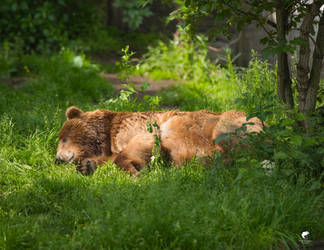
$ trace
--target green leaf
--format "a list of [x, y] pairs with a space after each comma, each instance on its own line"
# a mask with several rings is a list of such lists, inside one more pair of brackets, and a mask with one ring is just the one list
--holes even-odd
[[296, 118], [298, 121], [303, 121], [307, 119], [307, 118], [304, 114], [300, 113], [297, 113]]
[[315, 183], [314, 181], [309, 190], [311, 191], [315, 191], [320, 189], [321, 187], [321, 183], [319, 181], [315, 181]]
[[225, 139], [225, 140], [228, 138], [228, 134], [223, 134], [219, 136], [214, 140], [214, 144], [216, 144], [220, 142], [221, 140]]
[[241, 128], [238, 130], [241, 130], [245, 133], [247, 130], [247, 125], [245, 124], [243, 124]]
[[294, 124], [296, 122], [292, 119], [288, 118], [283, 120], [281, 125], [283, 126], [290, 125]]
[[301, 136], [299, 135], [294, 135], [296, 136], [292, 136], [290, 141], [291, 143], [292, 144], [296, 146], [301, 146], [303, 140]]
[[28, 9], [28, 5], [26, 1], [23, 1], [21, 4], [21, 9], [23, 10], [27, 10]]
[[285, 176], [292, 176], [290, 175], [294, 174], [294, 170], [290, 169], [285, 169], [282, 171]]
[[274, 155], [274, 159], [277, 160], [283, 160], [288, 158], [288, 155], [284, 152], [280, 152], [282, 151], [275, 153]]
[[49, 35], [49, 31], [46, 29], [44, 29], [43, 32], [44, 35], [47, 36]]
[[301, 151], [299, 150], [293, 150], [290, 154], [291, 157], [298, 160], [299, 161], [306, 163], [308, 163], [309, 162], [308, 155], [307, 155]]
[[35, 42], [35, 38], [33, 36], [29, 36], [28, 38], [30, 42], [34, 43]]
[[13, 12], [16, 12], [18, 7], [17, 3], [13, 3], [15, 4], [12, 4], [11, 9]]
[[53, 21], [57, 20], [56, 19], [55, 15], [51, 14], [52, 15], [49, 15], [48, 19], [49, 17], [49, 20]]
[[125, 84], [122, 84], [122, 86], [126, 88], [129, 92], [133, 93], [137, 93], [137, 91], [135, 87], [134, 83], [129, 83]]
[[144, 81], [144, 83], [139, 86], [142, 92], [143, 92], [148, 89], [151, 85], [146, 81]]

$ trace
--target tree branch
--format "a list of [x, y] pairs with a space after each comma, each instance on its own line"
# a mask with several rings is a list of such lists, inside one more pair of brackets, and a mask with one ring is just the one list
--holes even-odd
[[[263, 23], [260, 19], [260, 16], [249, 11], [245, 11], [232, 7], [230, 3], [225, 4], [226, 6], [230, 8], [236, 13], [240, 15], [246, 16], [250, 16], [254, 18], [259, 24], [263, 24], [262, 27], [262, 29], [264, 25]], [[266, 23], [270, 26], [275, 29], [277, 29], [277, 27], [276, 23], [266, 18], [263, 19], [266, 19]]]

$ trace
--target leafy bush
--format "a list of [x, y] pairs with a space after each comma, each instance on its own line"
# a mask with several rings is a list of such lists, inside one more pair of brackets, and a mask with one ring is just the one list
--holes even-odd
[[121, 9], [123, 18], [123, 22], [127, 23], [128, 27], [133, 31], [137, 29], [142, 23], [144, 17], [148, 17], [152, 15], [153, 14], [147, 6], [143, 6], [143, 1], [141, 0], [135, 0], [131, 1], [125, 0], [115, 0], [113, 3], [114, 7], [119, 8]]
[[148, 53], [144, 57], [140, 65], [138, 73], [141, 74], [147, 74], [156, 79], [163, 79], [190, 80], [199, 82], [206, 81], [215, 82], [214, 77], [216, 77], [218, 67], [211, 63], [207, 56], [207, 49], [206, 38], [201, 35], [192, 40], [188, 33], [179, 26], [176, 34], [176, 38], [167, 44], [161, 41], [157, 46], [151, 47], [148, 48]]
[[[264, 127], [264, 133], [250, 135], [242, 139], [239, 145], [231, 149], [228, 157], [232, 160], [230, 164], [240, 168], [243, 166], [255, 166], [256, 169], [265, 169], [270, 174], [277, 174], [283, 178], [295, 181], [298, 179], [308, 181], [317, 178], [323, 180], [324, 174], [324, 130], [321, 126], [317, 126], [317, 129], [311, 133], [305, 133], [296, 127], [295, 121], [288, 117], [283, 117], [275, 122], [269, 127]], [[234, 136], [239, 137], [239, 135]]]
[[[197, 75], [187, 80], [182, 80], [186, 83], [170, 87], [161, 93], [165, 104], [178, 107], [179, 106], [186, 110], [210, 109], [216, 111], [222, 111], [232, 109], [238, 109], [246, 112], [252, 115], [256, 115], [263, 120], [267, 119], [268, 122], [274, 119], [274, 115], [279, 118], [283, 111], [281, 104], [277, 101], [275, 87], [276, 89], [276, 79], [275, 75], [267, 63], [260, 60], [255, 55], [246, 69], [243, 68], [237, 69], [233, 66], [229, 51], [228, 54], [228, 61], [224, 68], [213, 64], [206, 59], [206, 64], [209, 70], [203, 71], [203, 67], [199, 70]], [[210, 74], [208, 79], [205, 74]], [[195, 67], [200, 67], [198, 63]], [[172, 71], [173, 75], [176, 71]], [[264, 115], [268, 116], [265, 119]]]
[[4, 42], [2, 47], [0, 47], [0, 76], [2, 77], [6, 77], [19, 75], [23, 74], [23, 64], [20, 59], [21, 54], [19, 50], [17, 48], [14, 52], [11, 48], [10, 43], [6, 41], [7, 42]]
[[[298, 176], [303, 176], [308, 179], [314, 177], [320, 177], [324, 172], [324, 129], [317, 121], [313, 119], [313, 131], [309, 131], [306, 133], [296, 126], [295, 121], [288, 117], [284, 117], [271, 126], [268, 132], [273, 143], [272, 145], [273, 155], [273, 160], [277, 164], [278, 168], [282, 170], [282, 174], [288, 177], [296, 178]], [[299, 121], [305, 119], [297, 113], [296, 116]]]
[[120, 53], [121, 49], [125, 46], [125, 42], [123, 38], [126, 34], [112, 27], [101, 27], [94, 30], [89, 31], [89, 33], [85, 35], [80, 37], [77, 40], [71, 41], [66, 45], [74, 51], [83, 51], [88, 54], [95, 55], [116, 55]]
[[243, 110], [251, 116], [258, 116], [261, 120], [269, 122], [276, 122], [283, 117], [284, 111], [282, 104], [279, 101], [276, 92], [277, 79], [275, 71], [271, 68], [267, 61], [263, 61], [259, 59], [257, 54], [252, 50], [252, 57], [247, 68], [241, 69], [241, 71], [236, 74], [238, 78], [236, 89], [237, 95], [235, 102], [238, 109]]
[[96, 1], [88, 0], [89, 1], [66, 0], [60, 0], [56, 2], [47, 0], [43, 1], [33, 0], [3, 0], [0, 6], [0, 16], [1, 14], [0, 25], [2, 28], [0, 32], [1, 42], [8, 41], [12, 44], [16, 44], [18, 42], [23, 43], [23, 48], [25, 52], [37, 51], [38, 52], [49, 52], [59, 48], [61, 44], [72, 38], [75, 38], [81, 34], [85, 34], [99, 25], [100, 21], [98, 15], [99, 11]]

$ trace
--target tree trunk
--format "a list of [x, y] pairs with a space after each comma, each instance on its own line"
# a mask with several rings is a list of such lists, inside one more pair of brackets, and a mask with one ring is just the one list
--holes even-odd
[[[290, 71], [288, 59], [288, 54], [282, 50], [278, 55], [278, 64], [277, 75], [278, 79], [277, 88], [277, 93], [279, 97], [287, 106], [290, 110], [294, 107], [294, 103], [292, 93]], [[276, 14], [277, 24], [278, 40], [279, 44], [286, 44], [287, 42], [286, 38], [288, 21], [288, 12], [285, 7], [281, 0], [276, 1]]]
[[[313, 25], [314, 19], [319, 13], [319, 9], [321, 5], [321, 0], [313, 3], [310, 7], [309, 12], [305, 16], [301, 25], [300, 30], [300, 38], [304, 41], [304, 45], [300, 46], [299, 55], [299, 59], [297, 67], [297, 71], [298, 105], [299, 103], [298, 109], [300, 113], [306, 114], [310, 111], [313, 111], [315, 108], [317, 88], [314, 81], [318, 80], [317, 85], [318, 85], [320, 74], [318, 67], [320, 65], [322, 65], [322, 57], [318, 55], [321, 54], [316, 41], [315, 49], [312, 62], [316, 64], [312, 66], [313, 79], [312, 88], [309, 88], [311, 84], [309, 74], [310, 76], [310, 59], [311, 51], [309, 43], [310, 43], [310, 32]], [[321, 36], [319, 31], [318, 36], [319, 40]], [[315, 99], [313, 98], [315, 93]]]
[[308, 90], [307, 92], [305, 105], [304, 108], [305, 112], [310, 112], [315, 110], [316, 106], [316, 99], [319, 86], [321, 71], [323, 68], [324, 64], [323, 60], [324, 56], [324, 15], [323, 13], [319, 23], [319, 27], [314, 51], [313, 56], [312, 70], [311, 70]]
[[99, 5], [100, 5], [103, 16], [102, 19], [102, 23], [104, 26], [111, 25], [112, 20], [113, 16], [113, 8], [112, 4], [113, 0], [101, 0]]

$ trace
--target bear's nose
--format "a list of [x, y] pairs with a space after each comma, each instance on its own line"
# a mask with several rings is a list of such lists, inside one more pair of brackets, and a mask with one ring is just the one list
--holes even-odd
[[57, 164], [62, 164], [63, 162], [64, 161], [60, 158], [61, 157], [57, 155], [54, 160], [54, 163]]

